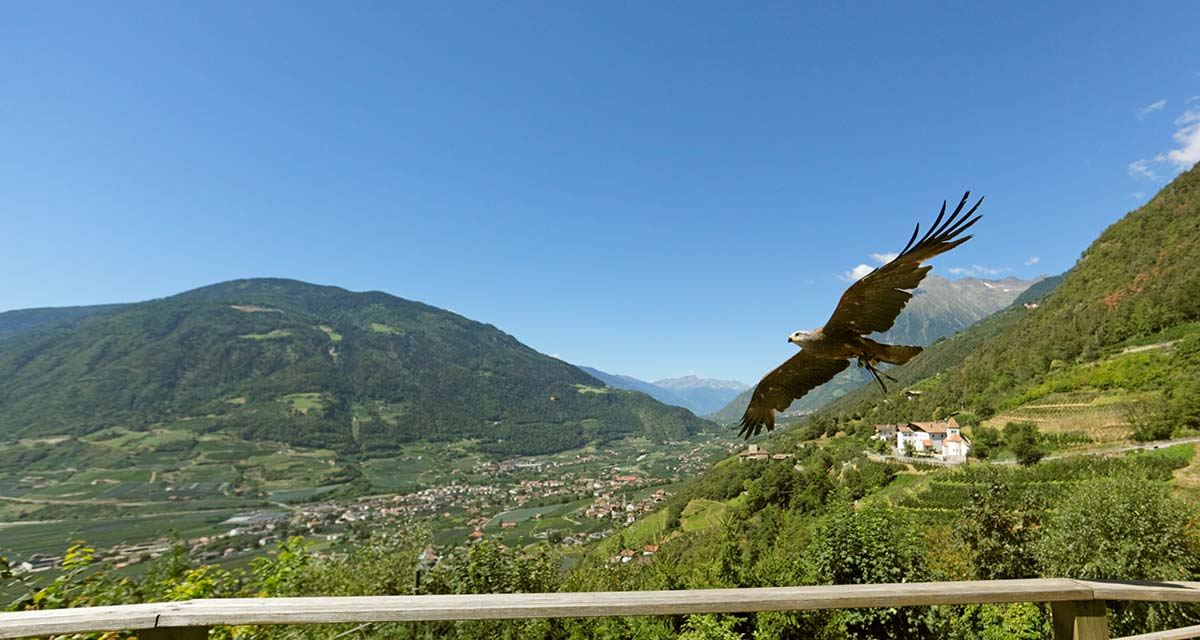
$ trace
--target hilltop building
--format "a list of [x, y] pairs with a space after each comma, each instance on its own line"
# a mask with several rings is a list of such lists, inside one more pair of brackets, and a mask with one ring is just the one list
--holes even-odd
[[962, 435], [960, 427], [952, 416], [948, 421], [920, 422], [911, 422], [904, 424], [877, 424], [872, 438], [891, 443], [897, 455], [907, 455], [910, 451], [918, 455], [928, 455], [947, 462], [965, 462], [971, 446], [969, 439]]
[[769, 454], [758, 445], [756, 444], [749, 444], [746, 450], [738, 453], [739, 461], [740, 462], [747, 460], [761, 460], [769, 458]]
[[764, 460], [768, 459], [777, 460], [784, 460], [792, 458], [795, 455], [791, 453], [782, 453], [770, 454], [765, 450], [756, 444], [749, 444], [745, 450], [737, 454], [740, 462], [748, 460]]

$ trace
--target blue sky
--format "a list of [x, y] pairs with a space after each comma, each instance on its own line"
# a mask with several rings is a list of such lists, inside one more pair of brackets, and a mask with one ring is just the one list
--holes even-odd
[[1145, 200], [1200, 154], [1200, 61], [1200, 3], [1061, 5], [955, 3], [582, 3], [6, 2], [0, 8], [0, 309], [142, 300], [242, 276], [278, 276], [414, 298], [496, 325], [546, 354], [647, 379], [688, 374], [753, 381], [791, 353], [786, 334], [822, 324], [847, 283], [840, 276], [902, 246], [914, 223], [930, 221], [942, 199], [956, 199], [966, 188], [987, 196], [974, 240], [935, 262], [935, 272], [1030, 276], [1064, 271], [1102, 229]]

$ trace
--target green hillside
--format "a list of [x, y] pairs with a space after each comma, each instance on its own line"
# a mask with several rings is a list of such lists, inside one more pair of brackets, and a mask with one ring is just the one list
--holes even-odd
[[41, 330], [58, 327], [99, 315], [115, 312], [124, 306], [120, 304], [105, 305], [26, 309], [0, 313], [0, 340], [11, 337], [24, 335]]
[[[771, 454], [791, 454], [786, 460], [724, 460], [681, 486], [656, 518], [649, 518], [590, 550], [571, 588], [683, 588], [1051, 577], [1126, 580], [1194, 580], [1200, 577], [1197, 498], [1199, 465], [1194, 444], [1146, 446], [1147, 451], [1117, 452], [1111, 442], [1197, 435], [1200, 431], [1200, 206], [1197, 196], [1200, 168], [1193, 168], [1146, 205], [1108, 228], [1055, 289], [1053, 281], [1014, 301], [1011, 307], [934, 344], [910, 364], [891, 371], [900, 381], [887, 399], [871, 388], [851, 392], [793, 427], [767, 436], [760, 444]], [[982, 606], [713, 617], [743, 637], [1037, 638], [1052, 635], [1047, 609], [1035, 605]], [[1064, 457], [1025, 465], [970, 464], [952, 469], [873, 462], [865, 454], [874, 423], [932, 419], [952, 413], [979, 432], [976, 444], [983, 445], [982, 426], [996, 427], [998, 438], [1008, 423], [1034, 423], [1039, 447]], [[1200, 623], [1196, 608], [1111, 602], [1107, 620], [1115, 637]], [[614, 555], [649, 543], [658, 546], [654, 560], [614, 569]], [[669, 637], [632, 618], [603, 627], [603, 633]], [[675, 632], [700, 626], [695, 616]], [[907, 400], [903, 390], [922, 392]]]
[[0, 341], [0, 439], [85, 434], [116, 426], [137, 429], [198, 418], [204, 432], [223, 432], [248, 440], [269, 440], [303, 446], [375, 454], [413, 441], [478, 439], [480, 447], [501, 454], [533, 454], [567, 449], [632, 434], [664, 439], [695, 433], [710, 424], [679, 408], [665, 406], [643, 394], [613, 390], [571, 365], [536, 352], [500, 330], [430, 306], [378, 292], [360, 293], [288, 280], [258, 279], [224, 283], [149, 302], [112, 307], [93, 313], [48, 310], [7, 324], [14, 335]]
[[[491, 535], [504, 525], [486, 526], [482, 542], [462, 544], [464, 530], [442, 539], [408, 523], [380, 536], [380, 527], [350, 528], [327, 548], [329, 559], [313, 562], [297, 537], [244, 572], [217, 567], [179, 568], [172, 582], [152, 572], [132, 583], [145, 590], [164, 589], [186, 574], [207, 577], [205, 595], [412, 594], [417, 571], [422, 571], [417, 593], [599, 591], [1073, 577], [1092, 580], [1193, 581], [1200, 579], [1200, 467], [1195, 442], [1097, 456], [1062, 437], [1042, 441], [1071, 456], [1020, 465], [979, 463], [953, 468], [875, 462], [865, 454], [874, 422], [936, 417], [954, 411], [972, 428], [1010, 419], [1042, 425], [1096, 422], [1106, 434], [1113, 406], [1141, 408], [1150, 426], [1169, 426], [1163, 435], [1196, 435], [1200, 424], [1200, 316], [1191, 293], [1200, 277], [1196, 240], [1197, 203], [1181, 184], [1195, 183], [1197, 171], [1182, 176], [1150, 204], [1110, 227], [1054, 290], [1051, 285], [955, 335], [936, 342], [911, 364], [892, 370], [901, 382], [886, 400], [872, 389], [849, 393], [797, 427], [772, 433], [760, 442], [773, 457], [763, 460], [726, 459], [670, 489], [658, 509], [580, 550], [551, 542], [510, 545]], [[365, 630], [366, 637], [677, 638], [1051, 638], [1051, 609], [1039, 603], [726, 614], [398, 624]], [[434, 323], [467, 321], [416, 309], [415, 320], [353, 310], [338, 318], [319, 316], [328, 344], [410, 337]], [[372, 405], [350, 395], [354, 379], [346, 375], [342, 386], [318, 393], [299, 385], [223, 398], [233, 409], [199, 421], [221, 422], [269, 399], [297, 416], [324, 416], [338, 397], [347, 398], [353, 416]], [[1114, 638], [1200, 624], [1196, 607], [1139, 602], [1108, 602], [1108, 625]], [[178, 425], [147, 434], [114, 428], [87, 435], [88, 451], [149, 456], [188, 437]], [[98, 603], [90, 594], [106, 594], [103, 604], [144, 599], [139, 591], [120, 590], [120, 576], [102, 570], [83, 578], [73, 603]], [[229, 330], [257, 350], [301, 337], [303, 325], [276, 320]], [[566, 503], [510, 510], [532, 532], [535, 512], [558, 527], [579, 526]], [[257, 455], [317, 473], [328, 452], [289, 452], [262, 448]], [[316, 313], [265, 298], [237, 303], [239, 313], [284, 316]], [[60, 488], [71, 495], [106, 479], [95, 491], [116, 492], [137, 488], [133, 480], [108, 473]], [[215, 464], [228, 450], [228, 438], [203, 436], [193, 446]], [[584, 381], [570, 386], [582, 400], [627, 397]], [[443, 555], [432, 568], [418, 569], [415, 558], [429, 545]], [[283, 373], [245, 378], [263, 386]], [[286, 631], [314, 639], [326, 630]], [[1133, 430], [1123, 425], [1114, 437], [1127, 440]], [[119, 316], [91, 320], [66, 334]], [[903, 391], [922, 391], [914, 400], [903, 399]], [[294, 362], [308, 362], [294, 346]], [[1151, 251], [1149, 264], [1135, 257]]]

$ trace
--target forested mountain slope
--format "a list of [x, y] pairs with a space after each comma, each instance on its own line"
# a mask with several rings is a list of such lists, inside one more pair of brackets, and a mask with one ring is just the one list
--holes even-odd
[[25, 309], [0, 313], [0, 339], [29, 334], [36, 331], [52, 328], [78, 321], [94, 316], [114, 312], [126, 305], [118, 304], [107, 305]]
[[[961, 333], [939, 340], [908, 365], [890, 370], [899, 380], [886, 399], [870, 387], [848, 394], [806, 420], [760, 439], [760, 446], [783, 459], [727, 459], [682, 485], [658, 514], [601, 543], [585, 557], [583, 577], [592, 588], [681, 588], [1066, 577], [1108, 580], [1195, 580], [1199, 575], [1196, 501], [1198, 457], [1193, 443], [1120, 454], [1090, 455], [1089, 444], [1063, 459], [1010, 465], [972, 463], [957, 468], [919, 468], [871, 461], [864, 453], [875, 423], [930, 419], [956, 412], [969, 429], [987, 416], [1070, 393], [1078, 398], [1053, 404], [1075, 407], [1084, 394], [1137, 402], [1160, 400], [1168, 428], [1160, 437], [1200, 433], [1200, 299], [1200, 170], [1193, 168], [1144, 206], [1106, 229], [1056, 289], [1053, 281]], [[764, 614], [706, 620], [710, 627], [757, 638], [817, 637], [834, 638], [1048, 637], [1053, 631], [1046, 610], [1035, 605], [983, 605], [963, 608]], [[1110, 603], [1107, 621], [1115, 637], [1200, 623], [1193, 609], [1142, 603]], [[621, 549], [637, 549], [645, 543], [658, 549], [651, 563], [612, 567]], [[636, 621], [619, 630], [654, 637], [654, 630], [637, 629]], [[903, 391], [922, 391], [907, 400]]]
[[609, 389], [574, 366], [539, 353], [496, 328], [427, 305], [378, 292], [360, 293], [280, 279], [253, 279], [223, 283], [148, 302], [126, 305], [67, 321], [47, 322], [42, 329], [0, 341], [0, 438], [91, 432], [112, 425], [140, 427], [202, 416], [205, 430], [224, 430], [244, 437], [347, 450], [378, 451], [408, 441], [477, 438], [498, 452], [527, 453], [560, 450], [629, 433], [668, 438], [697, 431], [709, 424], [683, 409], [666, 406], [642, 394]]

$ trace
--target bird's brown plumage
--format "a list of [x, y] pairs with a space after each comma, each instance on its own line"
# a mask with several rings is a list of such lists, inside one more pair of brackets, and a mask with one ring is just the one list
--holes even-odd
[[[910, 289], [915, 289], [931, 268], [920, 264], [969, 240], [972, 236], [957, 237], [982, 217], [971, 217], [982, 203], [983, 197], [964, 215], [960, 216], [969, 197], [968, 191], [949, 218], [945, 218], [946, 202], [929, 231], [918, 242], [919, 224], [903, 250], [892, 260], [852, 284], [843, 294], [829, 321], [819, 330], [822, 340], [831, 341], [831, 345], [823, 345], [823, 352], [854, 352], [851, 356], [822, 357], [815, 351], [803, 350], [766, 375], [755, 388], [748, 407], [741, 420], [741, 435], [748, 437], [774, 428], [774, 411], [783, 411], [794, 401], [830, 379], [849, 365], [849, 358], [857, 357], [861, 365], [869, 368], [881, 385], [873, 364], [887, 359], [872, 347], [888, 347], [863, 338], [869, 334], [888, 330], [911, 297]], [[905, 362], [919, 351], [919, 347], [905, 347]]]

